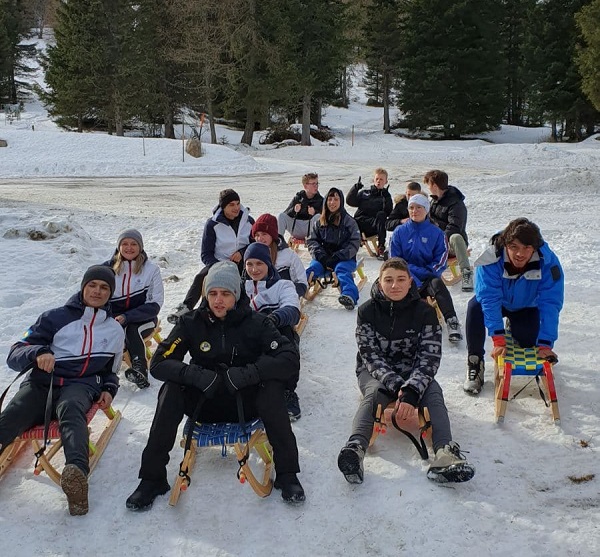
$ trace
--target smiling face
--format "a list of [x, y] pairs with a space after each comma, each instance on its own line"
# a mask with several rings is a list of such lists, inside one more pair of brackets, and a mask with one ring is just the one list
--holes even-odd
[[405, 298], [411, 286], [412, 280], [410, 276], [406, 271], [393, 268], [387, 268], [382, 273], [380, 277], [380, 287], [386, 298], [392, 301], [399, 301]]
[[268, 274], [268, 265], [260, 259], [250, 258], [246, 260], [245, 265], [246, 272], [251, 279], [255, 281], [259, 281], [265, 279]]
[[235, 200], [227, 204], [223, 209], [223, 213], [226, 219], [231, 220], [235, 220], [238, 216], [241, 210], [241, 205], [239, 200]]
[[221, 288], [212, 288], [207, 294], [207, 299], [209, 307], [214, 316], [219, 319], [224, 319], [228, 311], [234, 308], [236, 303], [235, 295], [231, 291]]
[[331, 213], [334, 213], [339, 210], [341, 205], [341, 201], [339, 195], [336, 193], [331, 194], [327, 199], [327, 207]]
[[137, 241], [131, 238], [124, 238], [121, 242], [119, 246], [119, 252], [124, 259], [131, 261], [135, 259], [139, 255], [141, 250], [139, 245]]
[[104, 281], [95, 279], [88, 282], [85, 285], [82, 292], [83, 301], [85, 305], [94, 308], [98, 308], [102, 307], [107, 303], [111, 296], [111, 292], [109, 284]]
[[519, 240], [515, 239], [506, 245], [506, 248], [510, 262], [516, 269], [520, 269], [524, 268], [531, 258], [535, 250], [534, 246], [529, 246], [522, 243]]
[[254, 233], [254, 238], [256, 242], [269, 246], [270, 246], [273, 241], [273, 239], [271, 235], [266, 232], [262, 231], [256, 231], [258, 232]]

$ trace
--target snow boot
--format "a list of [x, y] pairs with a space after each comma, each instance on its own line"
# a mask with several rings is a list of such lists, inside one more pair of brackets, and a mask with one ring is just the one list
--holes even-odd
[[484, 382], [484, 378], [485, 366], [483, 358], [472, 354], [468, 356], [468, 363], [467, 376], [463, 386], [464, 391], [470, 394], [476, 395], [481, 392]]
[[166, 493], [171, 489], [166, 479], [164, 480], [146, 480], [142, 479], [135, 491], [130, 495], [126, 501], [126, 508], [135, 511], [145, 511], [151, 509], [154, 499], [158, 496]]
[[464, 292], [472, 292], [474, 289], [473, 274], [473, 270], [470, 268], [466, 268], [461, 270], [462, 277], [462, 281], [461, 290]]
[[167, 321], [172, 324], [176, 324], [179, 320], [179, 318], [192, 310], [185, 305], [186, 304], [180, 303], [176, 308], [173, 313], [169, 314], [167, 317]]
[[74, 464], [66, 464], [61, 475], [60, 482], [61, 487], [67, 498], [70, 516], [87, 515], [89, 507], [88, 502], [88, 483], [86, 474], [80, 468]]
[[299, 503], [305, 501], [305, 493], [297, 477], [296, 473], [285, 473], [283, 474], [277, 474], [274, 484], [275, 488], [282, 491], [282, 497], [285, 502], [290, 503]]
[[355, 308], [355, 303], [351, 297], [347, 295], [341, 295], [338, 299], [339, 303], [343, 305], [347, 310], [351, 311]]
[[437, 450], [435, 454], [435, 459], [429, 468], [427, 475], [428, 479], [440, 483], [456, 482], [455, 483], [468, 481], [475, 475], [475, 467], [467, 462], [464, 456], [460, 451], [459, 444], [453, 441], [447, 445]]
[[458, 318], [455, 316], [446, 320], [446, 323], [448, 331], [448, 338], [449, 342], [454, 343], [458, 343], [463, 339]]
[[132, 366], [125, 371], [125, 375], [126, 379], [135, 384], [138, 388], [142, 389], [146, 388], [150, 386], [148, 379], [148, 372], [145, 366], [139, 359], [139, 357], [134, 357], [132, 362]]
[[349, 441], [341, 450], [338, 457], [338, 467], [343, 474], [348, 483], [359, 484], [363, 483], [364, 474], [363, 459], [364, 461], [365, 451], [361, 445], [361, 444], [355, 441]]

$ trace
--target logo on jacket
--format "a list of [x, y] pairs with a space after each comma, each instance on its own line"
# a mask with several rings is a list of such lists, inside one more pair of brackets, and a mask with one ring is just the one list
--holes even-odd
[[105, 349], [108, 347], [108, 343], [109, 343], [108, 339], [106, 337], [102, 339], [101, 338], [100, 344], [101, 348]]
[[270, 345], [271, 350], [273, 350], [277, 349], [279, 345], [277, 341], [272, 341]]
[[207, 352], [211, 350], [211, 346], [209, 342], [205, 341], [203, 341], [200, 345], [200, 350], [203, 352]]
[[428, 244], [428, 238], [426, 237], [422, 237], [421, 239], [422, 243], [426, 244], [427, 242]]

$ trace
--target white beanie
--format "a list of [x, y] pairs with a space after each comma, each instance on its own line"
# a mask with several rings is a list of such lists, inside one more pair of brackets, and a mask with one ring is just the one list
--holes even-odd
[[409, 207], [414, 204], [424, 207], [427, 213], [429, 213], [430, 207], [430, 201], [425, 195], [421, 194], [417, 194], [410, 197], [408, 204]]

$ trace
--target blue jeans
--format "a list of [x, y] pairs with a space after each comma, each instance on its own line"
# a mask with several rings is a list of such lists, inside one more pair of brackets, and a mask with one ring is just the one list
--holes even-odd
[[[353, 300], [355, 304], [358, 302], [359, 294], [358, 289], [354, 281], [353, 273], [356, 271], [357, 265], [355, 260], [348, 260], [337, 263], [334, 270], [338, 279], [340, 289], [342, 295], [347, 295]], [[306, 270], [307, 280], [312, 275], [317, 278], [323, 278], [326, 274], [325, 268], [316, 260], [312, 260]]]

